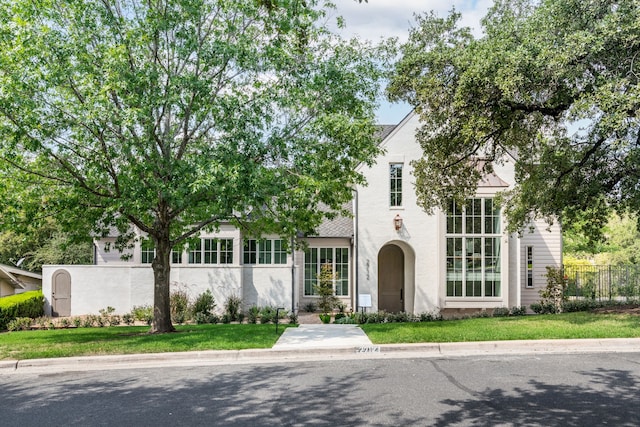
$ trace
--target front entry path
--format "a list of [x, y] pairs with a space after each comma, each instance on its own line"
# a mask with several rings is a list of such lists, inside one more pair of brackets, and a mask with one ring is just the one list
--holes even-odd
[[286, 329], [273, 347], [274, 350], [308, 349], [315, 348], [330, 348], [372, 346], [372, 342], [358, 325], [340, 324], [301, 324], [298, 328], [292, 327]]

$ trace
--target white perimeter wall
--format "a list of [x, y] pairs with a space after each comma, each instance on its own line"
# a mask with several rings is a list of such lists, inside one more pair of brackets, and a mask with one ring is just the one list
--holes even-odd
[[[45, 298], [45, 313], [51, 315], [52, 293], [52, 275], [58, 270], [65, 270], [71, 275], [71, 315], [99, 314], [99, 310], [110, 306], [115, 308], [118, 315], [131, 311], [134, 306], [153, 305], [153, 273], [150, 266], [115, 265], [103, 266], [87, 266], [49, 265], [43, 267], [43, 291]], [[231, 295], [241, 296], [245, 308], [254, 305], [270, 305], [291, 309], [291, 266], [264, 267], [248, 266], [191, 266], [185, 267], [173, 266], [171, 270], [171, 289], [185, 289], [192, 299], [209, 288], [217, 303], [216, 311], [222, 312], [225, 300]]]

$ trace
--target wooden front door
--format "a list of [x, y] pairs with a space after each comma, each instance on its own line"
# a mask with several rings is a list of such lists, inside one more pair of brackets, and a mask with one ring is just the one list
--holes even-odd
[[378, 257], [378, 309], [395, 313], [404, 311], [404, 254], [401, 248], [395, 245], [386, 245], [380, 251]]
[[58, 270], [53, 274], [52, 283], [52, 316], [57, 317], [65, 317], [71, 315], [71, 278], [69, 273], [65, 270]]

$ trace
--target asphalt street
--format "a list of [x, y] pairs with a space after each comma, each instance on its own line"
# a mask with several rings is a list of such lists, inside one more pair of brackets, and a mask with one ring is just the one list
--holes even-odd
[[376, 358], [318, 361], [296, 361], [252, 364], [227, 364], [203, 366], [171, 366], [149, 368], [0, 375], [0, 424], [5, 427], [52, 426], [195, 426], [199, 425], [244, 426], [402, 426], [479, 426], [510, 425], [545, 426], [640, 425], [640, 352], [608, 353], [536, 354], [384, 359]]

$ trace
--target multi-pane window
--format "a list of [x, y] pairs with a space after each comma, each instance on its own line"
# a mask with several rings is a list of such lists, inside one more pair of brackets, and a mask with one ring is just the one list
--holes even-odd
[[533, 287], [533, 246], [526, 246], [526, 287], [531, 288]]
[[151, 264], [155, 256], [155, 249], [154, 245], [152, 241], [148, 239], [141, 240], [141, 263], [146, 264]]
[[220, 239], [219, 242], [220, 257], [219, 258], [221, 264], [233, 264], [233, 239]]
[[398, 207], [402, 206], [402, 177], [403, 163], [390, 163], [390, 207]]
[[190, 245], [188, 255], [188, 264], [233, 264], [233, 239], [202, 238], [204, 239], [197, 240]]
[[263, 239], [259, 240], [249, 239], [244, 242], [243, 253], [243, 258], [244, 264], [286, 264], [287, 260], [287, 252], [283, 240], [277, 239]]
[[179, 264], [182, 263], [182, 251], [176, 248], [173, 248], [171, 252], [171, 263], [175, 264]]
[[304, 270], [304, 294], [307, 296], [315, 295], [314, 285], [318, 283], [321, 267], [324, 265], [330, 265], [334, 276], [333, 285], [336, 296], [349, 296], [349, 248], [309, 248], [305, 251]]
[[463, 206], [452, 200], [447, 211], [446, 232], [446, 262], [447, 266], [446, 279], [447, 297], [497, 297], [501, 296], [500, 247], [500, 235], [501, 231], [500, 216], [500, 211], [493, 200], [488, 198], [476, 198], [468, 200]]

